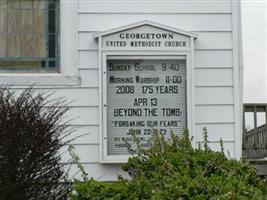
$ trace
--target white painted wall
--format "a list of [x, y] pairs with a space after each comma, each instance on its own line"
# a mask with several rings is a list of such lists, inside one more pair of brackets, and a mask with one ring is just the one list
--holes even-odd
[[[234, 71], [239, 71], [238, 65], [234, 66], [234, 43], [233, 27], [232, 0], [220, 1], [213, 0], [211, 1], [168, 1], [166, 2], [154, 0], [133, 1], [129, 0], [125, 1], [101, 1], [79, 0], [79, 69], [82, 74], [82, 82], [90, 82], [84, 80], [91, 74], [96, 74], [98, 70], [97, 51], [97, 41], [93, 39], [93, 34], [99, 32], [144, 20], [149, 20], [188, 31], [192, 31], [199, 35], [195, 45], [195, 100], [196, 122], [195, 126], [196, 134], [196, 141], [202, 141], [202, 129], [205, 125], [208, 130], [212, 148], [219, 149], [220, 136], [225, 142], [225, 149], [230, 152], [231, 157], [239, 156], [241, 152], [235, 152], [240, 148], [239, 144], [235, 144], [235, 140], [239, 137], [240, 133], [235, 133], [236, 130], [242, 130], [235, 127], [240, 125], [240, 121], [236, 121], [240, 117], [234, 118], [237, 113], [235, 108], [241, 106], [235, 96], [236, 92], [240, 90], [239, 86], [234, 86]], [[105, 175], [101, 178], [112, 176], [110, 174], [106, 176], [104, 171], [100, 170], [103, 166], [110, 166], [107, 164], [100, 165], [96, 176]], [[91, 161], [88, 156], [86, 168], [90, 169]], [[87, 85], [94, 86], [93, 81]], [[235, 66], [238, 70], [233, 70]]]
[[[64, 85], [35, 86], [38, 88], [57, 89], [56, 96], [64, 96], [69, 100], [74, 100], [71, 104], [71, 110], [68, 116], [77, 117], [70, 125], [79, 128], [75, 135], [85, 133], [89, 134], [73, 142], [81, 161], [89, 175], [102, 180], [114, 180], [121, 171], [119, 164], [99, 164], [99, 157], [99, 108], [99, 80], [98, 46], [97, 41], [93, 38], [93, 34], [113, 28], [144, 20], [149, 20], [187, 31], [191, 31], [199, 35], [195, 43], [195, 64], [194, 68], [195, 80], [195, 128], [196, 142], [202, 142], [202, 127], [207, 127], [212, 149], [219, 149], [220, 136], [225, 142], [225, 150], [230, 152], [231, 157], [239, 157], [241, 152], [240, 146], [241, 116], [241, 105], [240, 96], [241, 86], [239, 78], [238, 47], [237, 35], [238, 13], [232, 13], [236, 8], [231, 0], [209, 0], [205, 1], [197, 0], [174, 0], [170, 1], [148, 0], [137, 1], [133, 0], [109, 1], [78, 0], [77, 5], [77, 31], [77, 41], [76, 58], [72, 56], [78, 62], [72, 61], [76, 70], [73, 74], [78, 74], [80, 84]], [[74, 165], [70, 171], [78, 177], [77, 170]], [[66, 163], [69, 157], [64, 153], [63, 159]], [[19, 90], [25, 86], [12, 86]], [[62, 35], [67, 34], [63, 28]], [[68, 39], [76, 38], [75, 34]], [[69, 51], [71, 55], [73, 51]]]

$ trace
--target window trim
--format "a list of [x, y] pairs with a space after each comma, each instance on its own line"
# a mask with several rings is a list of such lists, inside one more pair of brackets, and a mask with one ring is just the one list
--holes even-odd
[[51, 73], [13, 73], [0, 73], [0, 85], [11, 85], [13, 86], [20, 85], [51, 86], [76, 86], [80, 85], [80, 79], [78, 76], [78, 1], [60, 0], [59, 7], [60, 5], [60, 40], [59, 44], [60, 52], [60, 61], [59, 72]]

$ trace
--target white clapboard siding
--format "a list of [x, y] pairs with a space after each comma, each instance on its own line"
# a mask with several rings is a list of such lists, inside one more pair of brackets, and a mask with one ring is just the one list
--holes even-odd
[[146, 13], [157, 13], [155, 14], [162, 13], [231, 13], [231, 0], [217, 1], [197, 1], [193, 0], [181, 1], [167, 1], [169, 2], [163, 1], [95, 1], [81, 0], [79, 4], [79, 12], [82, 13], [141, 13], [139, 14]]
[[98, 44], [97, 40], [94, 36], [95, 33], [96, 35], [96, 32], [80, 32], [79, 35], [79, 50], [97, 50], [98, 48]]
[[195, 90], [195, 102], [197, 105], [202, 104], [202, 105], [209, 104], [233, 104], [234, 102], [234, 94], [233, 87], [197, 87]]
[[99, 86], [99, 82], [98, 71], [97, 69], [89, 69], [81, 70], [81, 68], [79, 71], [79, 75], [81, 79], [81, 86], [84, 87], [97, 87]]
[[[48, 95], [48, 101], [55, 100], [54, 102], [59, 100], [65, 100], [68, 105], [69, 106], [73, 107], [78, 106], [98, 106], [99, 104], [99, 97], [98, 88], [62, 88], [58, 89], [52, 88], [45, 88], [39, 89], [34, 87], [33, 90], [33, 96], [37, 95], [38, 94], [43, 94], [44, 97]], [[12, 92], [14, 92], [16, 96], [18, 96], [26, 89], [13, 89]]]
[[[207, 50], [212, 49], [232, 49], [232, 36], [231, 32], [195, 32], [198, 36], [198, 38], [195, 42], [195, 49], [203, 49]], [[97, 32], [80, 32], [79, 35], [79, 50], [97, 50], [98, 48], [97, 40], [95, 39], [93, 35]], [[85, 57], [86, 56], [86, 60], [88, 60], [88, 58], [91, 58], [98, 52], [94, 51], [92, 52], [87, 52], [91, 55], [90, 56], [86, 55], [82, 52], [83, 53], [80, 53], [81, 58], [80, 62], [80, 68], [87, 68], [91, 66], [89, 65], [88, 67], [88, 61], [86, 62], [82, 62], [84, 61], [83, 56]], [[93, 61], [96, 62], [98, 61]]]
[[78, 88], [76, 89], [60, 89], [54, 90], [55, 92], [53, 96], [56, 97], [65, 97], [69, 103], [71, 101], [70, 106], [98, 106], [99, 104], [99, 99], [98, 94], [99, 96], [98, 89], [96, 88]]
[[98, 59], [97, 54], [98, 56], [98, 51], [96, 50], [90, 51], [86, 50], [88, 51], [80, 51], [78, 52], [79, 62], [79, 67], [80, 69], [85, 68], [94, 68], [98, 67]]
[[224, 69], [216, 68], [210, 69], [204, 68], [206, 69], [200, 69], [196, 68], [195, 71], [195, 85], [198, 86], [232, 86], [233, 84], [233, 70], [231, 69]]
[[72, 121], [70, 123], [70, 125], [98, 125], [99, 121], [99, 107], [72, 107], [65, 116], [64, 120], [67, 121], [72, 119]]
[[231, 20], [231, 14], [161, 14], [163, 15], [145, 14], [140, 15], [132, 14], [124, 14], [123, 16], [120, 14], [79, 14], [79, 31], [103, 31], [117, 27], [122, 26], [144, 20], [149, 20], [169, 26], [176, 27], [188, 31], [232, 31]]
[[208, 124], [202, 123], [204, 124], [197, 124], [195, 130], [195, 141], [199, 142], [203, 141], [203, 128], [205, 127], [207, 128], [208, 138], [209, 141], [220, 141], [220, 139], [221, 137], [223, 141], [234, 141], [235, 137], [234, 130], [234, 123], [213, 124]]
[[198, 67], [233, 67], [232, 53], [234, 53], [230, 50], [213, 50], [215, 51], [209, 50], [196, 50], [195, 53], [195, 65], [196, 69]]
[[[75, 131], [63, 140], [66, 141], [70, 141], [71, 145], [72, 144], [85, 144], [89, 145], [94, 144], [98, 144], [99, 142], [99, 126], [95, 125], [86, 125], [82, 126], [68, 126]], [[71, 141], [69, 140], [73, 140]]]
[[230, 32], [196, 32], [196, 33], [198, 36], [197, 40], [195, 42], [195, 49], [232, 49], [233, 45], [232, 44], [232, 33]]
[[[98, 89], [96, 88], [63, 88], [59, 89], [45, 89], [43, 90], [53, 94], [47, 99], [50, 100], [55, 99], [59, 99], [66, 100], [67, 105], [72, 107], [79, 106], [97, 106], [99, 105], [98, 96]], [[36, 90], [36, 93], [38, 93], [38, 91], [43, 91], [41, 90]]]
[[[235, 154], [235, 143], [233, 142], [224, 142], [223, 145], [224, 149], [224, 153], [227, 157], [232, 158], [234, 158]], [[207, 145], [214, 151], [221, 152], [221, 146], [219, 141], [217, 142], [211, 142]], [[203, 148], [203, 143], [200, 143], [202, 146]]]
[[49, 88], [60, 87], [71, 87], [74, 85], [78, 85], [80, 84], [79, 79], [77, 76], [67, 76], [63, 74], [54, 73], [43, 73], [39, 72], [33, 73], [24, 73], [12, 71], [11, 73], [2, 72], [0, 79], [0, 85], [9, 87], [12, 86], [12, 88], [25, 88], [30, 86], [28, 85], [34, 85], [38, 87], [42, 88], [51, 87]]
[[[99, 146], [98, 144], [84, 145], [80, 144], [78, 145], [73, 145], [74, 148], [77, 155], [79, 156], [81, 164], [82, 163], [87, 163], [92, 162], [90, 163], [95, 163], [99, 162]], [[69, 146], [67, 145], [63, 147], [62, 147], [60, 151], [61, 155], [61, 162], [66, 163], [71, 162], [71, 157], [68, 151]]]
[[234, 106], [232, 105], [213, 105], [209, 106], [196, 106], [195, 113], [196, 117], [196, 123], [220, 123], [224, 122], [228, 123], [230, 122], [234, 122]]
[[[121, 165], [119, 164], [111, 164], [113, 165], [108, 164], [90, 163], [82, 163], [82, 165], [84, 168], [84, 170], [88, 173], [88, 177], [91, 178], [91, 177], [97, 180], [102, 181], [106, 181], [117, 180], [119, 174], [125, 177], [128, 177], [126, 173], [121, 169]], [[67, 172], [69, 169], [69, 177], [72, 179], [78, 179], [82, 180], [81, 172], [78, 169], [76, 164], [69, 164], [71, 165], [67, 166], [66, 167]]]

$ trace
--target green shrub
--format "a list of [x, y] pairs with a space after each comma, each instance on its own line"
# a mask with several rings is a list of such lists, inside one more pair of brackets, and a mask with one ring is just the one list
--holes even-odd
[[[164, 140], [164, 137], [154, 134], [151, 147], [146, 150], [139, 148], [135, 151], [136, 155], [132, 157], [121, 167], [130, 175], [131, 181], [120, 177], [118, 181], [109, 183], [101, 182], [91, 179], [84, 182], [76, 181], [74, 187], [73, 200], [100, 200], [104, 199], [123, 200], [139, 200], [143, 199], [152, 200], [205, 200], [210, 199], [231, 200], [244, 200], [248, 199], [261, 200], [265, 199], [266, 191], [266, 186], [264, 181], [257, 177], [255, 170], [247, 163], [227, 158], [223, 152], [223, 146], [221, 152], [215, 152], [210, 149], [207, 144], [208, 142], [206, 133], [204, 136], [204, 148], [193, 149], [187, 131], [182, 138], [172, 134], [171, 141]], [[136, 138], [137, 146], [139, 142]]]

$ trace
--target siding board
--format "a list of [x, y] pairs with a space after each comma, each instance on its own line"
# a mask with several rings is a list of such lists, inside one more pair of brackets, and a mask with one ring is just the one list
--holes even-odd
[[98, 87], [99, 85], [98, 71], [97, 69], [94, 69], [90, 70], [79, 70], [79, 75], [81, 79], [81, 86], [86, 87]]
[[98, 135], [99, 130], [99, 126], [95, 125], [87, 125], [83, 126], [71, 126], [69, 127], [75, 129], [75, 133], [74, 131], [73, 133], [64, 139], [67, 141], [76, 138], [75, 140], [71, 141], [71, 144], [82, 144], [86, 145], [97, 144], [99, 143], [99, 133]]
[[[53, 94], [52, 95], [48, 97], [48, 100], [58, 99], [62, 99], [67, 101], [69, 106], [73, 107], [78, 106], [98, 106], [99, 104], [98, 88], [65, 88], [57, 89], [53, 88], [49, 89], [47, 88], [41, 89], [33, 88], [33, 95], [37, 94], [44, 93], [44, 97], [45, 96], [49, 94]], [[20, 95], [24, 90], [25, 89], [14, 89], [11, 91], [15, 92], [16, 96]]]
[[77, 126], [80, 125], [98, 125], [99, 121], [99, 108], [97, 107], [74, 107], [69, 110], [65, 117], [65, 121], [68, 121], [72, 119], [72, 121], [68, 124]]
[[119, 14], [79, 14], [79, 31], [103, 31], [117, 27], [126, 25], [131, 23], [135, 23], [139, 21], [148, 20], [174, 27], [188, 31], [232, 31], [231, 20], [231, 14], [164, 14], [160, 15], [146, 14], [137, 15], [139, 14], [127, 14], [123, 15], [123, 17]]
[[234, 102], [233, 91], [233, 87], [200, 87], [195, 89], [195, 103], [197, 104], [201, 104], [205, 105], [206, 104], [233, 104]]
[[[235, 145], [234, 141], [232, 142], [224, 142], [223, 147], [224, 145], [224, 154], [228, 157], [233, 158], [235, 155]], [[214, 151], [221, 152], [221, 149], [220, 142], [212, 142], [207, 145]], [[201, 143], [202, 145], [203, 148], [203, 143]]]
[[207, 128], [208, 136], [208, 140], [211, 141], [220, 141], [220, 139], [221, 137], [223, 141], [234, 141], [234, 135], [235, 137], [234, 130], [234, 123], [224, 124], [208, 124], [202, 123], [204, 124], [198, 124], [196, 125], [195, 134], [195, 140], [198, 141], [203, 141], [203, 128], [205, 127]]
[[232, 86], [233, 84], [233, 70], [231, 69], [197, 69], [196, 67], [195, 72], [195, 85], [198, 86]]
[[[76, 152], [78, 156], [79, 154], [80, 162], [82, 163], [95, 162], [99, 162], [99, 145], [95, 144], [97, 145], [73, 145], [75, 149], [75, 153]], [[68, 146], [65, 146], [61, 148], [60, 152], [62, 156], [61, 157], [61, 162], [66, 163], [72, 162], [71, 161], [71, 157], [68, 151]]]
[[85, 0], [79, 2], [79, 12], [82, 13], [141, 13], [139, 14], [148, 13], [153, 13], [157, 14], [162, 13], [231, 13], [231, 0], [219, 1], [197, 1], [193, 0], [181, 1], [167, 1], [169, 2], [161, 1], [96, 1], [83, 1]]
[[232, 105], [213, 105], [209, 106], [196, 106], [195, 114], [196, 116], [196, 123], [214, 123], [225, 122], [223, 123], [230, 122], [234, 122], [234, 106]]
[[210, 50], [196, 50], [195, 53], [195, 66], [196, 68], [201, 67], [233, 67], [232, 51], [230, 50], [218, 50], [214, 51]]
[[64, 89], [54, 90], [56, 91], [53, 97], [64, 97], [69, 101], [71, 101], [70, 106], [98, 106], [99, 104], [98, 89], [96, 88], [88, 88], [86, 89]]
[[94, 38], [94, 34], [97, 32], [93, 33], [95, 32], [80, 32], [79, 35], [79, 50], [87, 50], [91, 49], [96, 50], [98, 49], [98, 43], [96, 38]]
[[233, 48], [232, 41], [232, 33], [230, 32], [196, 32], [197, 35], [198, 33], [198, 37], [196, 41], [195, 42], [195, 49], [231, 49]]
[[93, 50], [95, 51], [80, 51], [78, 52], [79, 62], [79, 69], [90, 68], [96, 68], [98, 65], [98, 54], [97, 50]]
[[[117, 180], [118, 176], [119, 175], [123, 175], [126, 177], [128, 177], [124, 171], [122, 171], [121, 166], [120, 164], [105, 165], [96, 163], [83, 163], [83, 166], [89, 177], [93, 177], [94, 179], [102, 181], [106, 181]], [[70, 169], [69, 171], [69, 177], [73, 179], [75, 178], [78, 179], [82, 180], [81, 173], [79, 173], [79, 170], [75, 164], [73, 164], [69, 167], [68, 165], [66, 170]]]

